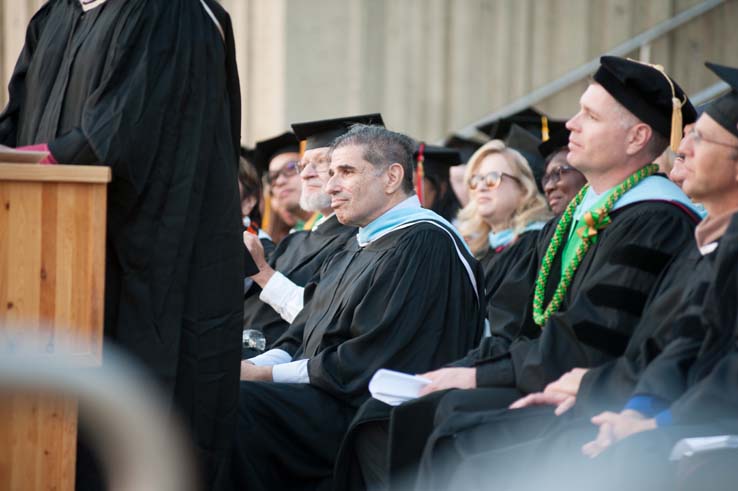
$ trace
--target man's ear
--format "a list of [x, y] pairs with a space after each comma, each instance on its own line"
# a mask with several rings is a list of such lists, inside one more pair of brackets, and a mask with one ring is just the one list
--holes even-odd
[[639, 123], [630, 128], [627, 135], [626, 144], [626, 154], [630, 156], [636, 154], [646, 147], [653, 133], [653, 131], [651, 127], [644, 123]]
[[404, 169], [402, 165], [398, 163], [394, 163], [389, 166], [386, 175], [386, 179], [385, 192], [388, 194], [394, 194], [397, 190], [401, 188], [403, 183], [404, 177]]

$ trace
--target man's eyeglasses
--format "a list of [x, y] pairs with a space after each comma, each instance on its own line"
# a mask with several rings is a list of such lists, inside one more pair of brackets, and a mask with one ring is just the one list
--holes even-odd
[[468, 181], [468, 185], [471, 190], [474, 190], [478, 188], [480, 184], [484, 183], [488, 188], [493, 189], [500, 185], [504, 176], [519, 183], [521, 181], [516, 177], [506, 173], [494, 171], [485, 175], [473, 174]]
[[541, 182], [543, 187], [550, 183], [556, 185], [560, 180], [562, 175], [572, 172], [579, 172], [575, 168], [569, 165], [563, 165], [546, 174], [542, 177]]
[[685, 136], [693, 140], [694, 144], [699, 145], [702, 141], [706, 142], [711, 143], [729, 148], [738, 149], [738, 145], [722, 142], [710, 139], [703, 136], [701, 132], [693, 127], [689, 133]]
[[302, 173], [307, 167], [312, 166], [316, 173], [320, 175], [327, 174], [329, 170], [329, 160], [325, 159], [314, 161], [310, 161], [300, 160], [297, 164], [297, 168], [298, 172]]
[[277, 180], [281, 176], [288, 178], [292, 177], [298, 174], [299, 170], [298, 166], [299, 162], [295, 160], [289, 161], [280, 169], [276, 171], [269, 171], [267, 175], [267, 183], [272, 186]]

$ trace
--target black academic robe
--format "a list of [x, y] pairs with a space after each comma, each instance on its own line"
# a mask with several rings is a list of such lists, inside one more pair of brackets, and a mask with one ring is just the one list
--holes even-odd
[[[738, 380], [738, 307], [735, 300], [738, 293], [738, 213], [733, 219], [716, 252], [714, 281], [707, 292], [702, 320], [705, 326], [699, 347], [695, 350], [695, 332], [689, 332], [671, 344], [676, 344], [687, 339], [678, 346], [682, 349], [663, 354], [648, 367], [657, 369], [646, 371], [634, 392], [653, 395], [671, 404], [671, 409], [674, 425], [706, 424], [721, 420], [733, 421], [732, 432], [738, 432], [738, 423], [734, 417], [738, 408], [738, 394], [734, 389]], [[670, 366], [671, 372], [679, 374], [664, 388], [656, 379]], [[671, 355], [668, 360], [663, 360], [665, 354]]]
[[[701, 338], [704, 330], [702, 319], [707, 292], [715, 276], [714, 265], [716, 252], [702, 256], [694, 242], [677, 255], [662, 276], [649, 300], [641, 318], [632, 335], [622, 356], [604, 364], [590, 369], [582, 379], [578, 393], [575, 412], [585, 417], [592, 416], [606, 410], [617, 410], [628, 401], [644, 371], [676, 339], [683, 337], [693, 340]], [[661, 383], [667, 383], [668, 378], [664, 377]]]
[[[535, 254], [527, 263], [517, 262], [515, 270], [508, 274], [512, 284], [505, 284], [528, 298], [521, 304], [520, 299], [493, 300], [495, 307], [506, 314], [499, 318], [503, 323], [494, 327], [499, 331], [519, 334], [505, 354], [489, 349], [495, 339], [486, 338], [479, 347], [465, 357], [464, 364], [477, 367], [477, 381], [479, 387], [510, 387], [526, 393], [542, 390], [547, 384], [574, 367], [593, 367], [620, 356], [623, 352], [661, 273], [673, 257], [692, 244], [695, 219], [681, 208], [667, 203], [646, 201], [627, 206], [610, 213], [612, 223], [599, 234], [597, 243], [592, 246], [582, 261], [560, 307], [541, 328], [532, 321], [532, 283], [525, 289], [526, 281], [534, 280], [557, 221], [551, 221], [540, 235]], [[545, 296], [547, 303], [559, 281], [561, 270], [561, 250], [552, 265]], [[518, 314], [512, 314], [516, 305]]]
[[577, 397], [577, 405], [564, 417], [557, 417], [550, 407], [511, 411], [503, 410], [460, 410], [454, 407], [454, 418], [438, 422], [425, 445], [417, 487], [421, 489], [444, 488], [462, 461], [471, 459], [476, 455], [492, 452], [496, 449], [541, 438], [554, 433], [560, 428], [572, 428], [576, 419], [586, 428], [591, 428], [590, 418], [604, 410], [619, 412], [631, 396], [641, 376], [650, 364], [672, 341], [688, 332], [701, 331], [701, 318], [706, 292], [714, 277], [713, 263], [716, 253], [703, 256], [693, 242], [676, 256], [659, 278], [636, 327], [622, 356], [589, 370], [582, 380]]
[[56, 0], [46, 3], [30, 22], [23, 48], [9, 84], [9, 104], [0, 117], [0, 143], [11, 146], [47, 143], [58, 162], [110, 166], [113, 177], [108, 196], [105, 302], [105, 334], [149, 369], [169, 400], [174, 400], [202, 458], [205, 482], [211, 482], [222, 456], [224, 442], [233, 429], [238, 378], [244, 263], [237, 178], [240, 126], [240, 97], [232, 29], [228, 15], [216, 1], [205, 0], [222, 27], [222, 34], [199, 0], [111, 0], [85, 13], [77, 0]]
[[[459, 420], [460, 415], [506, 408], [511, 402], [527, 393], [543, 390], [547, 384], [573, 368], [597, 366], [621, 356], [662, 271], [677, 254], [692, 242], [695, 219], [681, 208], [664, 202], [640, 202], [611, 212], [612, 222], [600, 235], [583, 260], [560, 308], [541, 329], [532, 320], [532, 298], [535, 278], [557, 220], [550, 221], [539, 236], [535, 253], [515, 263], [498, 289], [501, 293], [493, 298], [493, 336], [483, 339], [481, 344], [453, 365], [476, 367], [478, 389], [470, 391], [453, 390], [436, 399], [431, 408], [422, 400], [412, 401], [393, 410], [408, 424], [389, 424], [398, 431], [390, 434], [389, 451], [391, 472], [395, 475], [413, 473], [429, 437], [436, 428]], [[561, 267], [561, 250], [553, 263], [546, 291], [548, 301], [559, 280]], [[418, 412], [434, 412], [433, 417], [421, 416]], [[400, 460], [393, 456], [404, 453]]]
[[[239, 406], [239, 426], [235, 444], [234, 485], [249, 489], [311, 489], [330, 478], [338, 446], [356, 410], [369, 396], [367, 388], [370, 378], [381, 367], [409, 373], [419, 373], [447, 363], [478, 342], [483, 326], [483, 310], [477, 292], [482, 293], [481, 268], [454, 234], [428, 222], [393, 231], [362, 248], [353, 240], [322, 268], [318, 283], [307, 286], [305, 307], [275, 347], [291, 353], [295, 359], [308, 359], [309, 384], [291, 384], [242, 382]], [[473, 285], [467, 270], [457, 255], [457, 247], [465, 257], [475, 278]]]
[[500, 298], [510, 292], [514, 293], [514, 290], [500, 287], [506, 280], [508, 274], [512, 272], [515, 264], [519, 261], [529, 261], [532, 254], [536, 254], [536, 244], [540, 231], [535, 230], [522, 233], [514, 243], [502, 249], [494, 249], [490, 247], [480, 261], [484, 271], [487, 312], [487, 318], [497, 335], [510, 341], [514, 340], [509, 338], [504, 331], [500, 330], [498, 326], [507, 324], [499, 319], [501, 312], [495, 305], [502, 303]]
[[[721, 240], [718, 249], [689, 270], [689, 263], [680, 265], [685, 271], [675, 276], [673, 289], [684, 288], [687, 306], [673, 323], [672, 335], [660, 335], [661, 329], [654, 329], [654, 336], [642, 345], [643, 352], [634, 356], [634, 363], [646, 362], [635, 387], [629, 376], [619, 378], [634, 394], [654, 395], [669, 405], [673, 424], [627, 438], [617, 443], [593, 461], [581, 458], [579, 447], [596, 436], [597, 428], [588, 422], [588, 416], [571, 411], [559, 419], [559, 423], [525, 443], [502, 439], [502, 444], [496, 449], [467, 456], [454, 477], [457, 483], [461, 482], [461, 473], [487, 476], [476, 480], [486, 486], [502, 486], [506, 489], [538, 489], [542, 486], [564, 486], [568, 489], [673, 489], [678, 485], [683, 489], [729, 489], [736, 477], [735, 466], [724, 465], [737, 457], [735, 449], [708, 453], [685, 459], [677, 465], [667, 459], [672, 447], [681, 438], [738, 433], [738, 398], [735, 388], [738, 383], [738, 327], [735, 298], [738, 293], [738, 216]], [[517, 438], [535, 413], [547, 411], [533, 408], [520, 411], [507, 411], [497, 416], [495, 436], [507, 433], [513, 424]], [[532, 460], [539, 463], [537, 477], [524, 476], [523, 462]], [[591, 388], [577, 397], [595, 398], [601, 391]], [[623, 400], [614, 384], [616, 379], [602, 386], [616, 392], [615, 400]], [[657, 339], [670, 340], [659, 352]], [[706, 264], [711, 272], [711, 278], [704, 277]], [[506, 470], [496, 462], [507, 462]], [[607, 408], [619, 412], [622, 406]], [[651, 349], [659, 354], [652, 359]]]
[[[279, 245], [269, 257], [269, 265], [299, 286], [305, 286], [316, 277], [324, 263], [329, 260], [351, 240], [356, 240], [357, 228], [342, 225], [334, 215], [328, 219], [315, 230], [294, 232], [281, 241]], [[282, 335], [289, 326], [273, 308], [259, 299], [260, 288], [254, 286], [244, 302], [244, 329], [257, 329], [265, 334], [268, 349]]]
[[[334, 476], [334, 489], [361, 489], [364, 484], [356, 460], [355, 440], [366, 423], [387, 424], [393, 407], [374, 399], [370, 399], [363, 404], [342, 443], [336, 462]], [[486, 309], [489, 316], [492, 311], [492, 298], [501, 294], [500, 286], [516, 261], [525, 260], [535, 248], [538, 231], [529, 231], [519, 236], [515, 243], [503, 249], [488, 249], [480, 259], [480, 264], [484, 273]], [[435, 406], [436, 398], [432, 397], [421, 401], [422, 406], [408, 412], [410, 423], [406, 425], [403, 416], [393, 419], [393, 426], [399, 428], [421, 425], [431, 427], [434, 413], [426, 408]], [[417, 454], [403, 445], [405, 444], [412, 446], [412, 439], [404, 438], [394, 450], [391, 466], [402, 467], [405, 463], [404, 456]], [[404, 409], [402, 406], [394, 411], [395, 416]], [[424, 425], [419, 421], [426, 421]]]

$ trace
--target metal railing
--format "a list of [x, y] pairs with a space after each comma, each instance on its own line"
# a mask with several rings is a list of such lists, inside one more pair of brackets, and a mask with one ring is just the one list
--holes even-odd
[[[600, 66], [598, 57], [574, 69], [558, 79], [534, 90], [525, 96], [511, 103], [456, 132], [461, 137], [470, 137], [477, 133], [477, 127], [503, 118], [532, 106], [587, 78]], [[604, 54], [616, 56], [624, 56], [633, 51], [640, 49], [640, 60], [649, 62], [651, 43], [664, 35], [725, 3], [725, 0], [706, 0], [664, 21], [610, 50]], [[724, 89], [719, 83], [690, 98], [694, 103], [699, 104], [708, 100], [710, 95], [719, 95]]]
[[0, 344], [0, 392], [4, 397], [16, 391], [37, 391], [76, 399], [85, 418], [82, 422], [95, 429], [90, 436], [93, 450], [99, 457], [111, 491], [194, 491], [197, 486], [190, 443], [168, 413], [166, 406], [144, 375], [131, 365], [131, 361], [107, 347], [105, 365], [94, 369], [80, 367], [77, 359], [60, 355], [42, 355], [22, 354], [13, 349], [4, 349]]

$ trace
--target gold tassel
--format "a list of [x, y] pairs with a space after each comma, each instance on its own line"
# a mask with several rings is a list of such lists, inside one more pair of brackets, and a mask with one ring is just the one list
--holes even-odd
[[682, 139], [683, 133], [683, 121], [681, 108], [683, 104], [677, 97], [672, 97], [672, 107], [673, 105], [671, 124], [671, 134], [670, 145], [673, 152], [678, 154], [678, 149]]
[[541, 117], [541, 130], [542, 138], [541, 138], [544, 143], [546, 141], [550, 138], [549, 133], [548, 118], [544, 115], [542, 116]]
[[670, 78], [666, 73], [664, 67], [661, 65], [648, 63], [628, 58], [629, 61], [633, 61], [653, 68], [660, 72], [669, 85], [672, 93], [672, 114], [670, 138], [670, 147], [674, 153], [678, 153], [678, 149], [682, 139], [683, 133], [683, 121], [681, 108], [688, 101], [685, 94], [685, 101], [680, 101], [676, 95], [676, 90], [674, 84]]
[[262, 194], [264, 201], [264, 208], [262, 221], [261, 228], [268, 233], [272, 233], [271, 226], [272, 228], [271, 214], [272, 216], [271, 198], [270, 194], [265, 189]]

